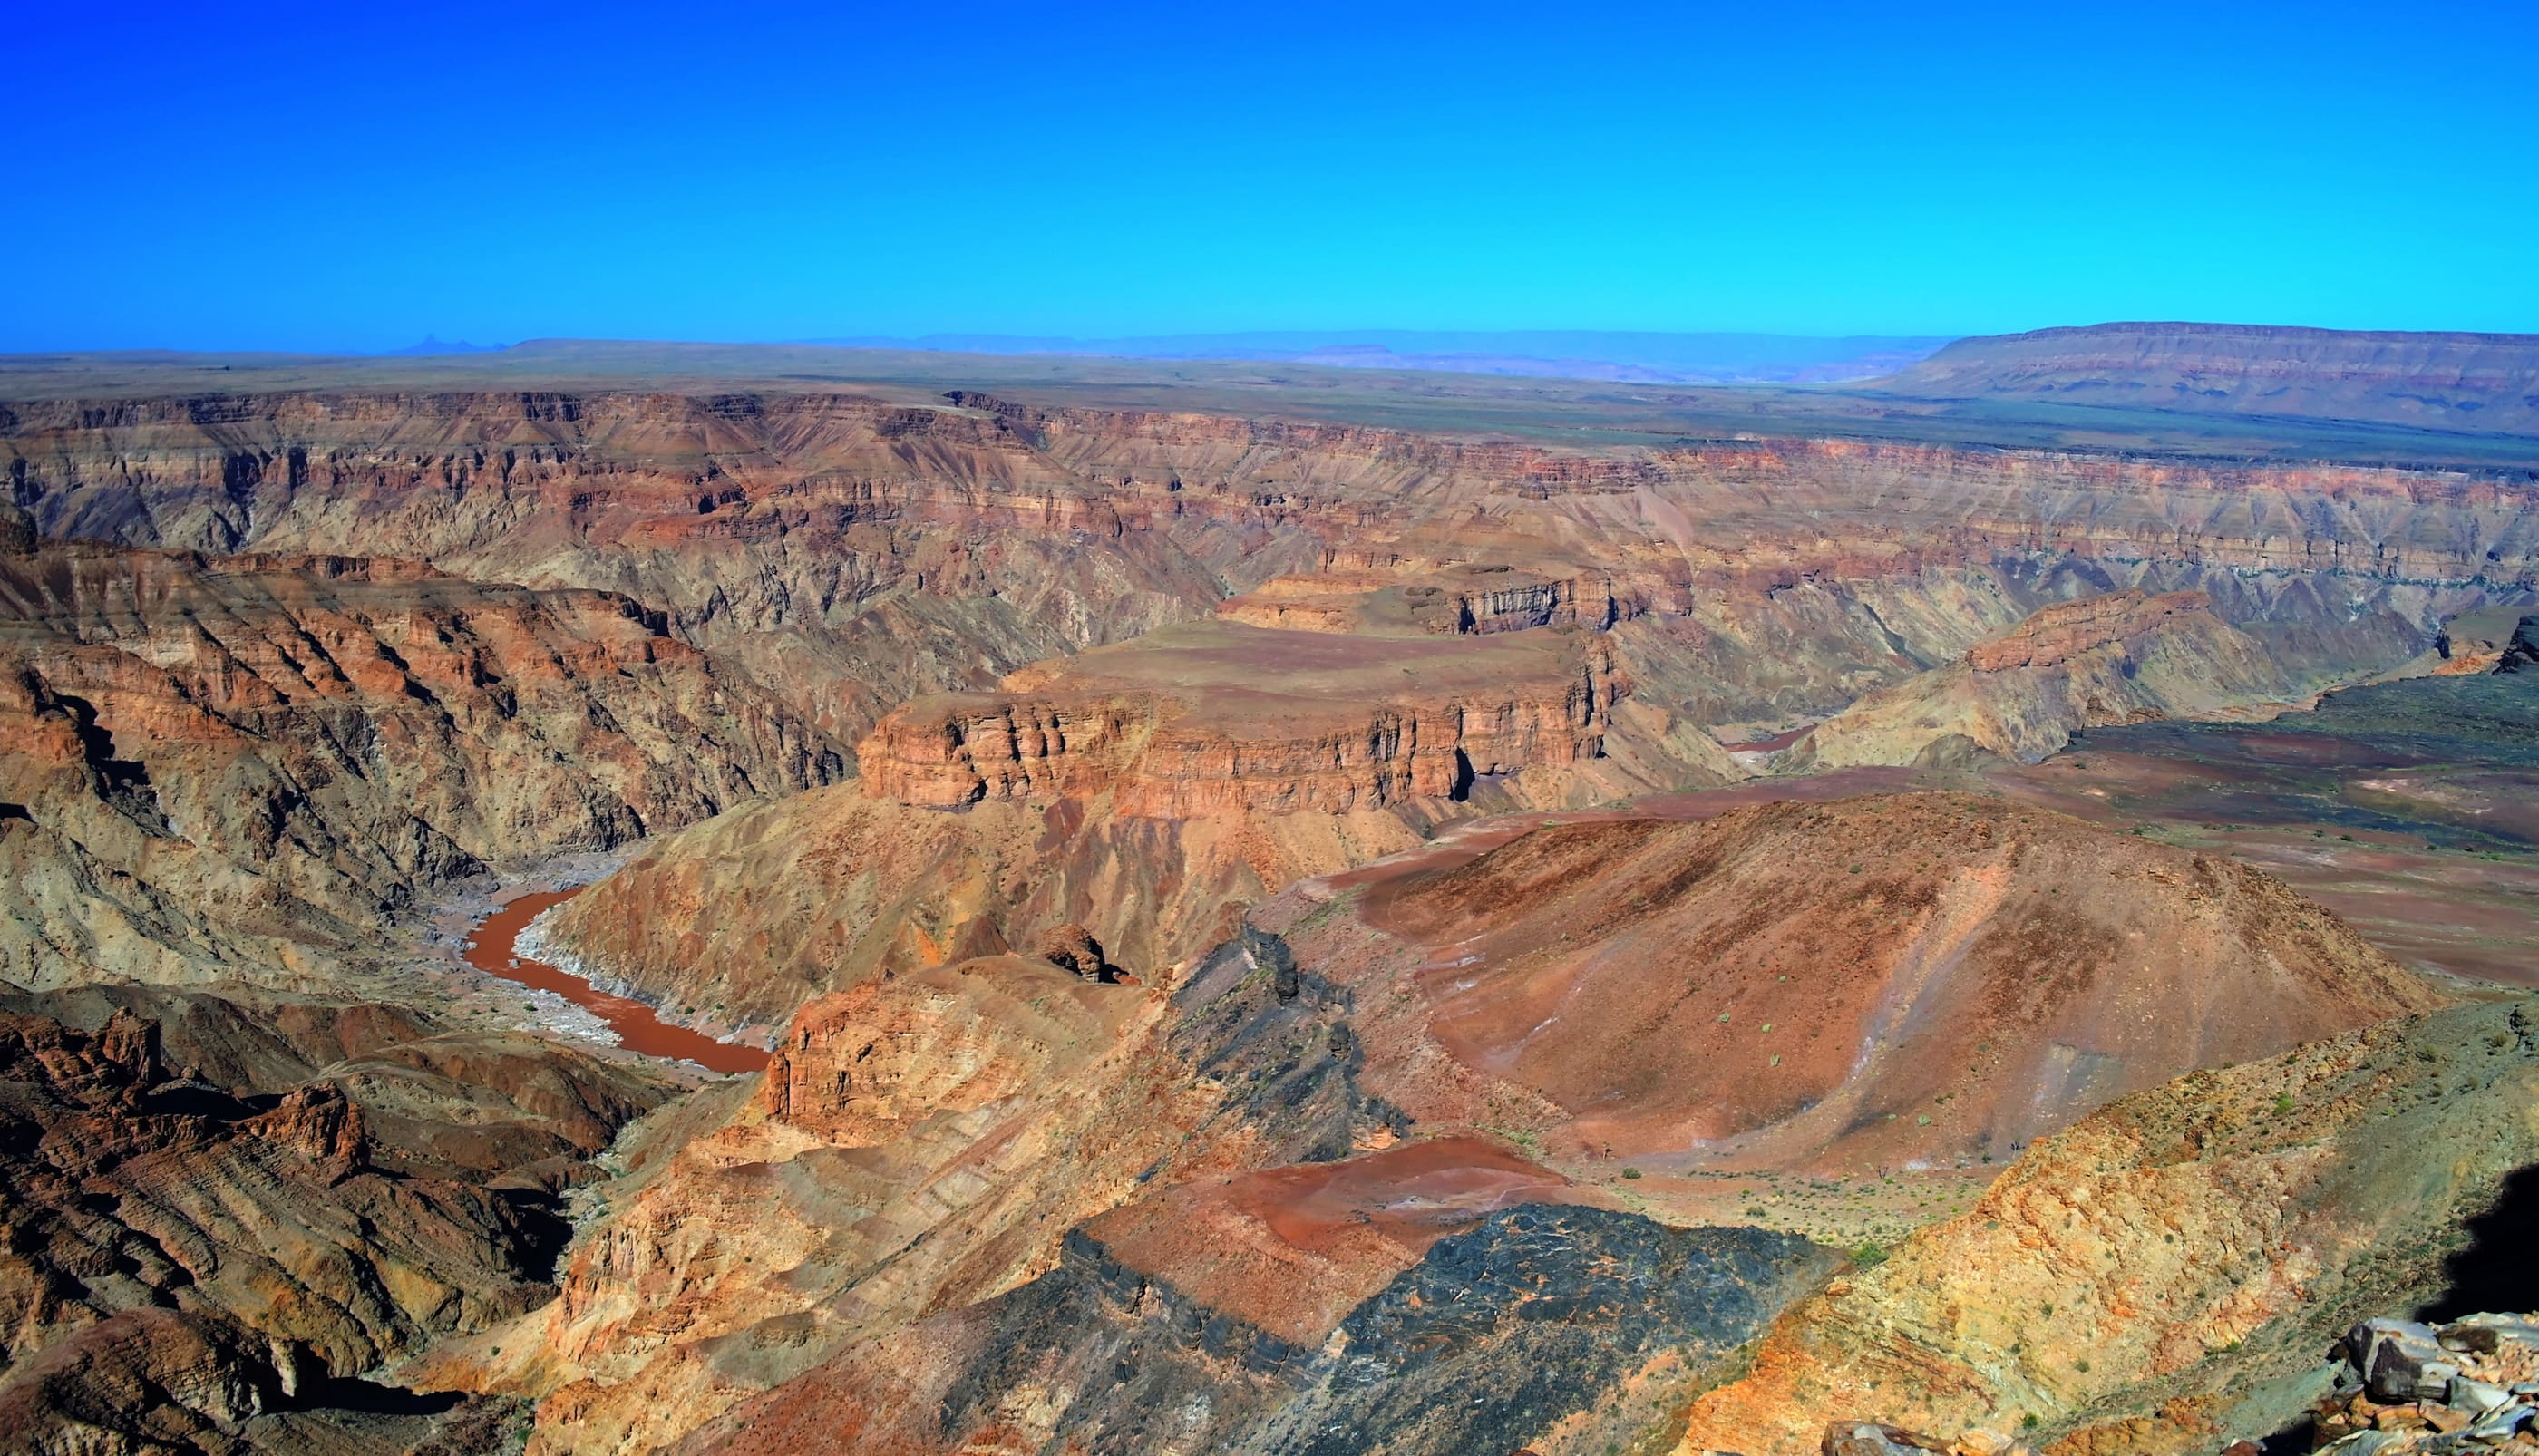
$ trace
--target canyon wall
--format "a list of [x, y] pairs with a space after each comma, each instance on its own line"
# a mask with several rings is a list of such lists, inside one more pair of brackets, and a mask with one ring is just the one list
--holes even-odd
[[[2307, 611], [2299, 583], [2367, 600], [2427, 639], [2437, 616], [2529, 588], [2539, 540], [2533, 484], [2519, 475], [2330, 465], [2268, 465], [1823, 440], [1744, 440], [1584, 455], [1346, 426], [1033, 407], [969, 395], [932, 410], [845, 395], [312, 392], [182, 400], [23, 401], [0, 417], [0, 467], [45, 533], [201, 550], [413, 557], [469, 577], [621, 591], [662, 613], [674, 636], [724, 650], [834, 734], [853, 739], [898, 701], [923, 693], [980, 690], [1029, 661], [1137, 635], [1277, 577], [1327, 571], [1429, 575], [1475, 563], [1532, 573], [1526, 586], [1458, 585], [1449, 619], [1486, 628], [1718, 610], [1814, 584], [1861, 597], [1869, 583], [2003, 563], [2029, 574], [2076, 568], [2101, 585], [2169, 589], [2182, 569], [2239, 584], [2214, 592], [2225, 619]], [[1927, 669], [1964, 649], [1897, 627], [1900, 641]]]
[[227, 982], [240, 975], [309, 991], [341, 990], [336, 975], [370, 957], [377, 933], [440, 887], [483, 869], [570, 850], [600, 849], [711, 816], [737, 799], [799, 790], [843, 774], [841, 747], [741, 676], [666, 633], [657, 617], [611, 593], [481, 585], [412, 564], [357, 559], [209, 558], [74, 543], [0, 558], [0, 853], [8, 884], [0, 893], [0, 977], [30, 987], [102, 977], [176, 983]]

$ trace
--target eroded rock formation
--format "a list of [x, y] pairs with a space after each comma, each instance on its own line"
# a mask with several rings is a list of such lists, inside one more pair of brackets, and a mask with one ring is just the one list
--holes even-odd
[[0, 1204], [10, 1232], [0, 1271], [0, 1406], [14, 1437], [41, 1450], [240, 1449], [262, 1443], [249, 1423], [306, 1423], [324, 1387], [547, 1302], [550, 1264], [567, 1231], [557, 1195], [624, 1124], [663, 1100], [669, 1087], [651, 1073], [598, 1063], [528, 1035], [444, 1033], [390, 1008], [301, 1003], [255, 1007], [206, 996], [100, 988], [12, 998], [0, 1017]]
[[571, 849], [597, 849], [709, 817], [736, 799], [808, 787], [844, 773], [841, 749], [738, 675], [672, 637], [637, 604], [611, 594], [479, 585], [395, 561], [230, 559], [72, 545], [0, 560], [0, 800], [12, 808], [0, 825], [0, 979], [41, 987], [100, 976], [184, 985], [246, 975], [310, 991], [343, 990], [328, 972], [364, 959], [367, 941], [438, 887], [481, 869]]

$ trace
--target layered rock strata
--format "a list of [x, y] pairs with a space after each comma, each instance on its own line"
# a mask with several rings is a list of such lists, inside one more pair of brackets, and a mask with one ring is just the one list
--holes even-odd
[[1462, 799], [1476, 779], [1570, 767], [1601, 757], [1614, 704], [1628, 689], [1602, 638], [1546, 630], [1484, 640], [1436, 642], [1265, 630], [1227, 624], [1186, 628], [1015, 675], [1001, 694], [922, 698], [893, 712], [858, 749], [866, 793], [916, 805], [954, 806], [989, 800], [1043, 801], [1108, 795], [1115, 813], [1186, 820], [1215, 813], [1382, 810], [1414, 799]]
[[[2505, 475], [2311, 465], [2237, 464], [1830, 440], [1719, 442], [1590, 455], [1336, 425], [1044, 408], [966, 395], [934, 407], [833, 394], [315, 392], [177, 400], [26, 401], [0, 419], [0, 464], [45, 533], [195, 550], [405, 555], [471, 577], [621, 590], [664, 612], [675, 635], [723, 650], [832, 732], [851, 739], [905, 696], [985, 688], [1019, 665], [1205, 614], [1226, 596], [1298, 572], [1385, 573], [1409, 588], [1475, 567], [1509, 570], [1510, 581], [1440, 587], [1475, 629], [1710, 609], [1731, 618], [1809, 584], [1856, 603], [1922, 572], [2003, 571], [2020, 580], [2078, 570], [2094, 587], [2231, 586], [2227, 618], [2278, 617], [2320, 630], [2353, 623], [2357, 595], [2417, 638], [2370, 648], [2395, 662], [2421, 649], [2437, 618], [2529, 587], [2538, 542], [2527, 483]], [[1911, 661], [1896, 672], [1881, 635], [1815, 673], [1813, 715], [1964, 650], [1954, 630], [1923, 638], [1908, 615], [1890, 626]], [[797, 691], [809, 669], [835, 687]]]
[[1782, 759], [1793, 768], [1910, 762], [1955, 745], [2023, 761], [2041, 760], [2086, 728], [2162, 717], [2216, 717], [2278, 712], [2367, 674], [2291, 661], [2264, 642], [2219, 620], [2204, 592], [2145, 593], [2127, 590], [2042, 607], [2013, 629], [1970, 646], [1957, 664], [1869, 695], [1815, 729]]
[[667, 1084], [523, 1035], [446, 1034], [391, 1008], [302, 1003], [250, 1006], [214, 998], [128, 989], [14, 997], [0, 1016], [0, 1128], [13, 1152], [0, 1170], [10, 1238], [0, 1269], [0, 1405], [14, 1437], [38, 1450], [112, 1450], [290, 1448], [274, 1424], [322, 1435], [332, 1389], [446, 1338], [511, 1318], [551, 1298], [550, 1264], [567, 1231], [558, 1195], [622, 1126], [666, 1097]]
[[366, 943], [439, 886], [481, 869], [569, 850], [604, 848], [713, 815], [732, 800], [800, 789], [843, 774], [846, 761], [832, 741], [736, 675], [665, 633], [659, 621], [621, 596], [476, 585], [408, 563], [363, 560], [216, 559], [82, 545], [0, 558], [0, 854], [9, 888], [0, 892], [0, 977], [30, 987], [99, 977], [194, 984], [244, 974], [316, 991], [331, 988], [320, 967], [361, 959]]

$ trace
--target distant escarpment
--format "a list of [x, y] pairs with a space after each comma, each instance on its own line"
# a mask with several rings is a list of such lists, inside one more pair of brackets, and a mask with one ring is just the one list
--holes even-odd
[[1875, 386], [1897, 393], [1936, 398], [2006, 398], [2192, 411], [2383, 422], [2432, 428], [2539, 434], [2539, 335], [2349, 331], [2289, 327], [2162, 322], [2070, 327], [1959, 340]]
[[1973, 644], [1957, 663], [1870, 695], [1817, 728], [1784, 758], [1789, 766], [1827, 767], [1866, 763], [1910, 763], [1954, 743], [2023, 761], [2040, 760], [2085, 728], [2161, 717], [2222, 717], [2293, 707], [2363, 673], [2287, 653], [2220, 620], [2205, 593], [2126, 591], [2041, 607], [2012, 629]]
[[846, 771], [841, 747], [749, 681], [665, 633], [659, 621], [621, 596], [476, 584], [413, 564], [365, 559], [217, 558], [84, 545], [51, 545], [0, 561], [0, 979], [36, 987], [101, 977], [182, 984], [250, 977], [316, 990], [435, 887], [482, 869], [566, 850], [602, 848], [710, 816], [736, 799], [810, 787]]

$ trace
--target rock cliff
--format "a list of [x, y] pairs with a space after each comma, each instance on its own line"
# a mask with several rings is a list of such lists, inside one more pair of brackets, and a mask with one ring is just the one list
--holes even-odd
[[1785, 766], [1803, 768], [1909, 762], [1956, 743], [2020, 761], [2033, 761], [2063, 747], [2077, 730], [2159, 717], [2213, 718], [2278, 712], [2370, 674], [2280, 652], [2216, 617], [2206, 593], [2124, 591], [2046, 606], [2005, 632], [1976, 643], [1956, 664], [1868, 695], [1815, 729], [1781, 758]]
[[614, 844], [710, 816], [736, 799], [807, 788], [844, 772], [840, 748], [749, 681], [664, 633], [660, 622], [622, 596], [479, 585], [407, 563], [362, 560], [224, 559], [71, 544], [0, 560], [0, 854], [9, 888], [0, 892], [0, 977], [30, 987], [100, 977], [184, 984], [249, 976], [312, 991], [341, 990], [325, 969], [363, 960], [371, 939], [440, 886], [490, 865]]
[[[1375, 571], [1440, 587], [1440, 614], [1483, 629], [1747, 603], [1811, 582], [1856, 599], [1923, 571], [2004, 570], [2021, 580], [2077, 571], [2096, 589], [2186, 586], [2185, 572], [2231, 579], [2226, 617], [2351, 623], [2351, 590], [2318, 612], [2303, 588], [2351, 582], [2415, 635], [2390, 661], [2421, 651], [2436, 618], [2528, 586], [2538, 545], [2527, 482], [2497, 474], [2316, 465], [2240, 464], [1830, 440], [1729, 441], [1591, 454], [1337, 425], [1035, 406], [963, 395], [935, 408], [838, 394], [308, 392], [205, 398], [23, 401], [0, 420], [0, 466], [44, 533], [202, 551], [406, 556], [469, 577], [621, 591], [662, 613], [674, 636], [726, 653], [834, 734], [852, 739], [906, 696], [984, 688], [1029, 661], [1135, 636], [1282, 575]], [[1891, 629], [1923, 669], [1962, 651], [1967, 639], [1922, 639], [1908, 616]], [[1893, 680], [1872, 655], [1815, 670], [1848, 692]], [[1505, 585], [1446, 580], [1469, 566], [1517, 572]]]
[[1628, 689], [1606, 642], [1594, 635], [1543, 630], [1485, 638], [1410, 639], [1267, 630], [1219, 623], [1172, 629], [1015, 675], [1002, 694], [921, 698], [891, 713], [858, 749], [866, 793], [918, 805], [950, 806], [1000, 798], [1029, 802], [1108, 794], [1115, 813], [1181, 820], [1214, 813], [1383, 810], [1414, 799], [1464, 799], [1476, 779], [1570, 767], [1602, 757], [1613, 705]]

